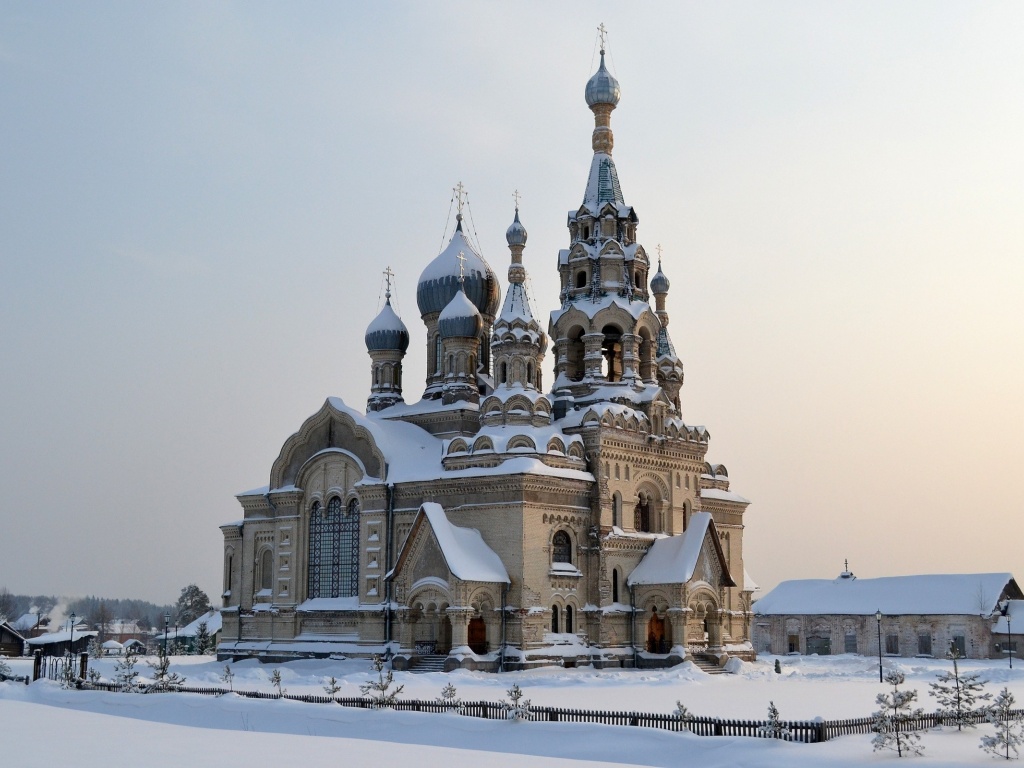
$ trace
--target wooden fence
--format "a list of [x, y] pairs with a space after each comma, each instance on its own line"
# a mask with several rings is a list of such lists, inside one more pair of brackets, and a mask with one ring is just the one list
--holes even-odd
[[[728, 719], [694, 716], [683, 718], [676, 715], [638, 712], [585, 710], [542, 706], [530, 706], [530, 719], [534, 721], [562, 722], [644, 727], [677, 732], [687, 731], [700, 736], [733, 736], [769, 738], [761, 729], [767, 725], [766, 721]], [[791, 732], [784, 740], [803, 743], [816, 743], [846, 735], [871, 733], [874, 718], [835, 720], [784, 721], [780, 724]], [[174, 686], [172, 690], [177, 692], [219, 696], [232, 692], [241, 697], [253, 699], [285, 699], [315, 704], [335, 704], [348, 707], [371, 709], [381, 706], [373, 699], [362, 697], [336, 697], [312, 694], [278, 694], [270, 692], [233, 690], [217, 687]], [[443, 713], [455, 710], [466, 716], [495, 720], [508, 719], [508, 708], [504, 703], [483, 701], [463, 702], [458, 705], [436, 701], [410, 700], [403, 699], [384, 706], [388, 709], [429, 713]], [[901, 730], [924, 730], [943, 725], [956, 725], [952, 718], [936, 713], [907, 718], [901, 725]], [[120, 685], [109, 683], [87, 683], [83, 681], [80, 687], [115, 692], [122, 690]], [[971, 722], [979, 723], [987, 720], [983, 712], [970, 715]], [[1010, 712], [1015, 718], [1024, 718], [1024, 708]]]

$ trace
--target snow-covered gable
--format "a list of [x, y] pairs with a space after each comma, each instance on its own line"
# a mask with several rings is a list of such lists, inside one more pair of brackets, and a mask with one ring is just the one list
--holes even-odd
[[713, 556], [717, 558], [721, 570], [722, 586], [736, 586], [729, 574], [720, 542], [710, 514], [705, 512], [698, 512], [691, 515], [689, 528], [684, 534], [656, 539], [643, 559], [627, 578], [629, 586], [661, 584], [684, 584], [696, 577], [705, 578], [710, 567], [697, 568]]
[[[68, 642], [72, 640], [72, 632], [69, 630], [60, 630], [62, 631], [44, 634], [34, 638], [30, 638], [25, 641], [30, 645], [44, 645], [64, 642]], [[73, 633], [75, 641], [79, 640], [84, 637], [93, 637], [98, 635], [98, 631], [84, 630], [81, 631], [76, 628]]]
[[[14, 621], [10, 622], [9, 626], [16, 631], [20, 632], [29, 631], [35, 628], [41, 617], [34, 613], [26, 613]], [[41, 623], [46, 624], [49, 618], [44, 614], [41, 618]]]
[[942, 574], [884, 577], [870, 579], [843, 577], [832, 580], [823, 579], [793, 580], [781, 583], [753, 605], [754, 613], [760, 615], [872, 615], [879, 611], [886, 615], [990, 615], [997, 610], [997, 604], [1006, 589], [1016, 595], [1021, 594], [1010, 573], [990, 573], [986, 574]]
[[749, 504], [750, 500], [734, 492], [715, 488], [706, 488], [700, 490], [700, 497], [703, 499], [717, 500]]
[[[185, 626], [176, 629], [170, 628], [167, 633], [170, 639], [189, 637], [196, 637], [199, 625], [204, 622], [207, 624], [207, 631], [211, 637], [221, 630], [222, 626], [222, 618], [219, 610], [214, 609], [204, 614]], [[154, 637], [157, 640], [163, 640], [165, 633], [160, 633]]]
[[[999, 607], [999, 612], [992, 628], [993, 636], [1005, 635], [1009, 632], [1019, 635], [1024, 633], [1024, 600], [1008, 600], [1004, 605]], [[1003, 613], [1004, 608], [1009, 615], [1009, 622], [1008, 622], [1006, 613]]]
[[388, 579], [403, 568], [418, 532], [424, 522], [428, 523], [449, 570], [457, 578], [464, 581], [510, 583], [508, 574], [500, 558], [484, 541], [478, 530], [456, 526], [449, 521], [442, 505], [428, 501], [421, 506], [412, 530], [407, 539], [394, 570], [387, 575]]

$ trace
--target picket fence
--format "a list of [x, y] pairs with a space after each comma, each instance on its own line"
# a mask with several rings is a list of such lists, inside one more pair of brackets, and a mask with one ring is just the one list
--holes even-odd
[[[767, 725], [767, 721], [730, 719], [696, 716], [683, 718], [676, 715], [638, 712], [587, 710], [539, 706], [530, 706], [530, 719], [536, 721], [561, 722], [644, 727], [677, 732], [687, 731], [700, 736], [733, 736], [769, 738], [761, 729]], [[803, 743], [817, 743], [845, 735], [870, 733], [874, 719], [866, 718], [834, 720], [785, 721], [781, 723], [791, 732], [784, 740]], [[330, 704], [367, 709], [382, 708], [374, 699], [363, 697], [337, 697], [313, 694], [278, 694], [270, 692], [233, 690], [217, 687], [199, 687], [179, 685], [172, 688], [173, 692], [220, 696], [230, 693], [249, 699], [283, 699], [315, 704]], [[508, 719], [508, 707], [504, 703], [483, 701], [463, 702], [458, 705], [436, 701], [402, 699], [383, 706], [391, 710], [431, 713], [444, 713], [458, 710], [462, 715], [495, 720]], [[902, 730], [926, 730], [942, 725], [955, 725], [952, 718], [933, 713], [906, 718], [901, 725]], [[89, 683], [82, 681], [81, 688], [120, 692], [124, 687], [111, 683]], [[985, 722], [985, 714], [971, 715], [972, 723]], [[1024, 709], [1011, 711], [1015, 717], [1024, 718]]]

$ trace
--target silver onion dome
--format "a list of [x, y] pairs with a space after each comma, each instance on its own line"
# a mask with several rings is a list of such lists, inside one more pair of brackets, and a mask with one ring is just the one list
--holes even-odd
[[598, 104], [611, 104], [614, 108], [619, 102], [621, 93], [619, 83], [605, 67], [604, 53], [602, 49], [599, 69], [590, 79], [586, 85], [585, 96], [588, 106], [592, 107]]
[[668, 293], [670, 286], [670, 282], [665, 274], [662, 272], [660, 262], [659, 264], [658, 270], [651, 280], [650, 287], [653, 294], [664, 294]]
[[509, 227], [506, 232], [506, 239], [509, 246], [525, 246], [527, 241], [527, 231], [520, 221], [519, 216], [518, 208], [516, 208], [514, 221]]
[[393, 310], [389, 297], [380, 312], [367, 328], [365, 335], [365, 343], [368, 351], [399, 351], [403, 353], [407, 351], [410, 341], [410, 335], [404, 323]]
[[462, 229], [461, 216], [458, 225], [448, 245], [422, 272], [417, 287], [417, 304], [422, 317], [442, 311], [459, 291], [460, 269], [459, 253], [465, 256], [464, 290], [470, 300], [482, 314], [492, 317], [497, 313], [500, 303], [500, 293], [495, 273], [464, 236]]
[[455, 295], [438, 316], [438, 329], [442, 338], [475, 338], [479, 336], [483, 327], [483, 320], [477, 308], [463, 290], [457, 290]]

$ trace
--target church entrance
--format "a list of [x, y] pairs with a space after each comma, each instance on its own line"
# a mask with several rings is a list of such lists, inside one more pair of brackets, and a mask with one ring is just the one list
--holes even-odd
[[468, 626], [468, 645], [473, 652], [480, 655], [487, 653], [486, 630], [486, 626], [483, 618], [478, 617], [470, 619]]
[[664, 618], [658, 616], [653, 610], [649, 620], [647, 630], [647, 651], [651, 653], [658, 653], [662, 654], [668, 652], [668, 639], [666, 635], [666, 623]]

